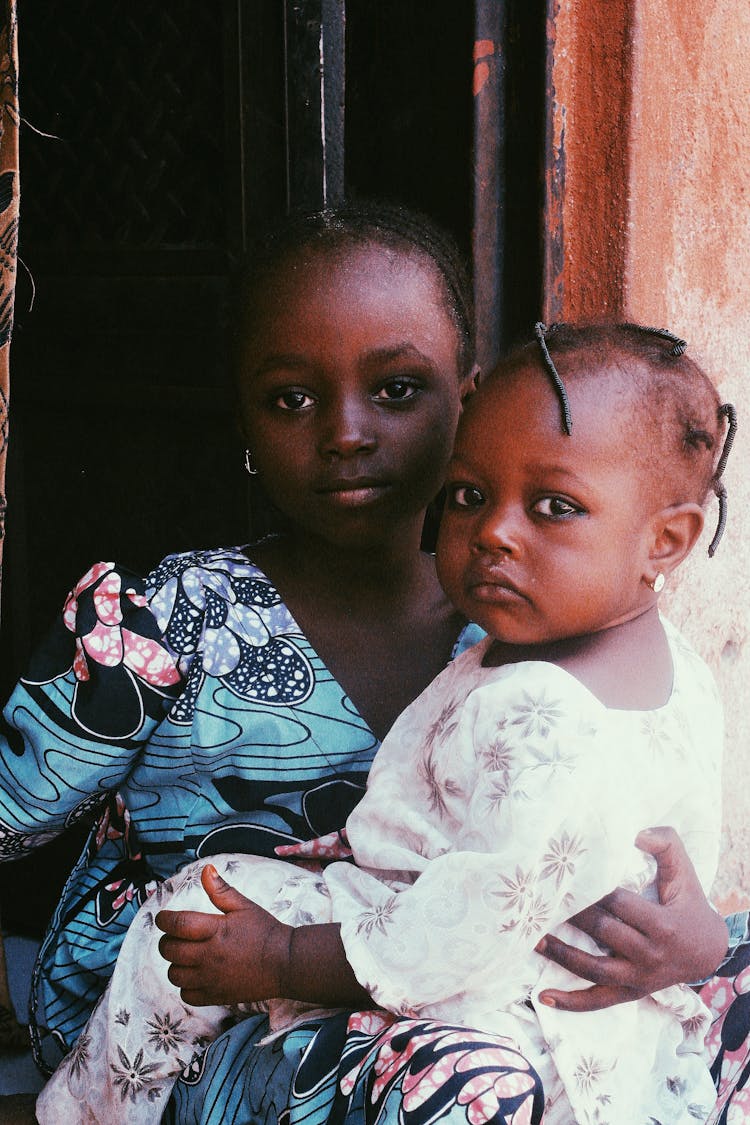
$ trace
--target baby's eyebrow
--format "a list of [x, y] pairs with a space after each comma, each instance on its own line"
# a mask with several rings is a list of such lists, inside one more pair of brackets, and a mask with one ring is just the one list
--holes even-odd
[[551, 490], [562, 489], [575, 489], [590, 492], [592, 483], [590, 479], [575, 472], [570, 467], [553, 462], [541, 462], [526, 466], [532, 478], [539, 481], [541, 477], [540, 487], [545, 487]]

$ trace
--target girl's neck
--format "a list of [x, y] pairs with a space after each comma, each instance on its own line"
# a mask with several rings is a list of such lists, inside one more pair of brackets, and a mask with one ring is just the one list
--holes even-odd
[[423, 572], [424, 556], [420, 548], [421, 532], [417, 526], [402, 530], [394, 529], [384, 542], [371, 542], [362, 547], [342, 546], [298, 529], [292, 529], [253, 549], [253, 556], [266, 571], [273, 582], [277, 581], [282, 592], [294, 597], [295, 591], [308, 596], [313, 589], [319, 598], [328, 594], [350, 601], [353, 596], [374, 596], [378, 601], [397, 589], [403, 591], [419, 583]]
[[445, 666], [462, 625], [461, 617], [449, 604], [437, 580], [433, 558], [419, 550], [419, 536], [390, 536], [388, 546], [358, 551], [344, 550], [312, 537], [290, 534], [262, 543], [251, 555], [278, 590], [302, 633], [377, 737], [382, 739], [396, 717]]

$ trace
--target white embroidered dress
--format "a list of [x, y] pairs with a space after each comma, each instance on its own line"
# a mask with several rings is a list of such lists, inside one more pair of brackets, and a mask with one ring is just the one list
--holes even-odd
[[[598, 1012], [572, 1015], [546, 1007], [534, 999], [544, 987], [580, 987], [580, 982], [535, 952], [534, 945], [549, 930], [580, 946], [589, 941], [564, 920], [618, 885], [641, 890], [652, 882], [653, 862], [632, 844], [640, 828], [671, 823], [681, 835], [707, 890], [718, 862], [722, 712], [710, 672], [674, 630], [667, 626], [674, 667], [673, 691], [666, 706], [649, 712], [608, 710], [571, 674], [546, 662], [527, 662], [495, 669], [481, 666], [488, 640], [461, 656], [439, 676], [397, 721], [375, 758], [365, 797], [346, 823], [357, 864], [333, 863], [321, 875], [255, 857], [234, 857], [216, 865], [245, 893], [290, 922], [340, 920], [346, 953], [355, 973], [379, 1005], [396, 1013], [450, 1021], [512, 1038], [543, 1078], [546, 1097], [545, 1125], [692, 1125], [704, 1119], [714, 1101], [713, 1086], [701, 1051], [707, 1016], [696, 994], [679, 985], [646, 999]], [[163, 1078], [184, 1066], [188, 1028], [194, 1037], [217, 1034], [225, 1009], [187, 1009], [166, 979], [166, 964], [158, 957], [152, 920], [158, 905], [146, 903], [128, 933], [110, 988], [86, 1029], [86, 1092], [76, 1080], [75, 1048], [42, 1095], [37, 1111], [41, 1123], [63, 1120], [71, 1096], [82, 1121], [114, 1120], [95, 1108], [117, 1104], [117, 1121], [157, 1121], [164, 1104]], [[144, 1087], [125, 1098], [117, 1070], [138, 1052]], [[208, 909], [193, 871], [186, 869], [186, 887], [169, 906]], [[92, 1059], [102, 1059], [101, 1083], [94, 1078]], [[281, 1006], [276, 1022], [295, 1013]], [[169, 1043], [175, 1025], [181, 1042]]]

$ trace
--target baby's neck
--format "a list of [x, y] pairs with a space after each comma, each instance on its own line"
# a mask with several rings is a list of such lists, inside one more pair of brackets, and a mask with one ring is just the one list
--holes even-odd
[[649, 710], [663, 706], [668, 700], [672, 691], [673, 669], [669, 646], [657, 609], [654, 605], [640, 615], [620, 624], [597, 632], [535, 645], [509, 645], [497, 640], [492, 643], [484, 658], [485, 666], [498, 666], [526, 661], [542, 661], [555, 664], [570, 672], [608, 707], [627, 710]]

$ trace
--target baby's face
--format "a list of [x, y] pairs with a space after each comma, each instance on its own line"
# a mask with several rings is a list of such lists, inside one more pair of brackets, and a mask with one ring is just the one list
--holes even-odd
[[634, 617], [645, 608], [650, 592], [642, 579], [651, 541], [650, 526], [651, 506], [644, 492], [641, 460], [634, 455], [632, 412], [597, 379], [573, 379], [568, 387], [573, 419], [573, 435], [563, 434], [559, 405], [546, 376], [533, 363], [507, 376], [489, 380], [466, 405], [447, 478], [447, 500], [437, 549], [438, 573], [447, 594], [469, 619], [475, 620], [496, 638], [511, 644], [535, 644], [597, 632]]

